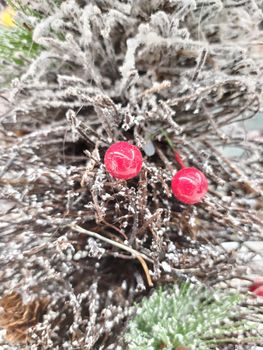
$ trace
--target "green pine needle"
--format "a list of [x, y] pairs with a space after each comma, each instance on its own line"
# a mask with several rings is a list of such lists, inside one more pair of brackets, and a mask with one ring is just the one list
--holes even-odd
[[[21, 74], [30, 63], [38, 56], [42, 49], [41, 46], [33, 42], [33, 28], [28, 24], [22, 23], [18, 20], [14, 19], [15, 26], [10, 27], [0, 26], [0, 59], [1, 85], [8, 85], [12, 79]], [[23, 13], [24, 18], [34, 17], [39, 19], [41, 18], [39, 13], [28, 6], [23, 6], [20, 1], [8, 0], [7, 4], [15, 10], [17, 14]]]
[[0, 28], [0, 76], [1, 74], [0, 82], [0, 86], [9, 86], [11, 82], [14, 78], [19, 77], [25, 70], [28, 65], [38, 56], [42, 49], [41, 46], [33, 42], [32, 37], [32, 32], [25, 27], [16, 26], [11, 28]]
[[32, 41], [32, 33], [29, 29], [20, 27], [21, 26], [17, 26], [12, 28], [0, 28], [0, 61], [5, 64], [9, 63], [19, 65], [19, 66], [24, 65], [30, 60], [37, 56], [40, 50], [40, 46]]
[[[188, 284], [183, 284], [180, 289], [178, 286], [173, 286], [166, 289], [158, 288], [149, 299], [143, 299], [142, 303], [138, 307], [135, 318], [129, 324], [125, 338], [128, 344], [129, 350], [158, 350], [160, 349], [173, 350], [180, 346], [184, 346], [189, 349], [202, 350], [213, 349], [219, 344], [236, 341], [237, 343], [237, 335], [253, 328], [253, 323], [248, 321], [233, 321], [235, 307], [240, 302], [240, 295], [236, 294], [225, 295], [221, 293], [215, 297], [211, 292], [204, 288]], [[246, 338], [245, 341], [248, 343], [256, 339]]]
[[39, 18], [43, 17], [41, 15], [38, 11], [33, 10], [30, 6], [26, 6], [19, 0], [6, 0], [7, 5], [14, 9], [16, 12], [20, 12], [27, 16], [31, 16]]
[[[25, 6], [20, 0], [7, 0], [7, 4], [15, 10], [17, 14], [16, 18], [14, 20], [16, 26], [8, 27], [0, 26], [0, 67], [1, 77], [0, 84], [6, 85], [14, 78], [21, 75], [25, 69], [39, 54], [44, 48], [33, 42], [33, 31], [31, 19], [34, 17], [37, 20], [32, 23], [37, 23], [43, 19], [47, 14], [33, 8], [30, 4]], [[50, 0], [50, 11], [52, 11], [52, 6], [59, 7], [63, 0]], [[22, 14], [23, 20], [19, 19], [19, 14]], [[28, 24], [23, 21], [27, 21], [28, 18]]]

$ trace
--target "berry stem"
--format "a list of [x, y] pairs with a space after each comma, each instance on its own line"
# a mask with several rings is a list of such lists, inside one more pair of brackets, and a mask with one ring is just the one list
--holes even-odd
[[186, 168], [186, 166], [183, 161], [180, 155], [175, 149], [173, 144], [172, 141], [167, 134], [167, 132], [162, 129], [161, 128], [161, 132], [162, 134], [165, 138], [167, 142], [167, 143], [173, 151], [175, 155], [175, 159], [181, 167], [182, 168]]
[[183, 161], [179, 153], [175, 151], [175, 158], [178, 163], [181, 167], [182, 168], [186, 168], [186, 166]]
[[172, 141], [167, 134], [167, 132], [165, 130], [161, 129], [161, 133], [165, 138], [167, 143], [174, 152], [174, 147]]

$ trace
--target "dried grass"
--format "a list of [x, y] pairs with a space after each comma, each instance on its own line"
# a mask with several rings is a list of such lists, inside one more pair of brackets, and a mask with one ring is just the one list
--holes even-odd
[[[245, 256], [238, 253], [247, 240], [262, 241], [262, 153], [263, 136], [254, 137], [243, 131], [242, 122], [252, 117], [261, 109], [262, 89], [261, 33], [256, 27], [262, 17], [260, 1], [131, 1], [126, 2], [99, 0], [90, 2], [66, 0], [50, 14], [47, 1], [34, 1], [34, 7], [46, 15], [34, 28], [33, 39], [44, 48], [20, 79], [14, 80], [12, 91], [3, 91], [9, 102], [9, 108], [1, 117], [0, 183], [1, 187], [1, 241], [0, 245], [1, 293], [16, 289], [26, 299], [50, 297], [47, 315], [33, 330], [31, 349], [116, 349], [125, 322], [132, 311], [131, 304], [149, 292], [149, 279], [155, 284], [189, 279], [194, 282], [200, 280], [213, 287], [223, 281], [226, 289], [234, 278], [247, 278], [248, 266], [255, 253], [250, 251]], [[177, 167], [170, 141], [188, 164], [202, 169], [209, 181], [209, 193], [203, 202], [195, 206], [186, 206], [173, 199], [170, 190], [170, 180]], [[114, 180], [105, 172], [103, 157], [108, 145], [117, 140], [129, 140], [144, 150], [144, 166], [139, 178], [127, 182]], [[243, 158], [230, 160], [221, 153], [224, 146], [235, 146], [244, 149]], [[222, 247], [223, 242], [238, 242], [238, 248], [229, 252]], [[98, 234], [106, 239], [97, 241]], [[92, 238], [84, 232], [94, 232]], [[127, 247], [125, 252], [119, 246]]]

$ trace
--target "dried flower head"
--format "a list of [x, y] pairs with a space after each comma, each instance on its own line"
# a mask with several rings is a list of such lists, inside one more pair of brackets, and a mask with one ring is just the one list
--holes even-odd
[[2, 25], [8, 27], [13, 27], [15, 25], [14, 20], [15, 12], [13, 8], [8, 6], [0, 12], [0, 25]]

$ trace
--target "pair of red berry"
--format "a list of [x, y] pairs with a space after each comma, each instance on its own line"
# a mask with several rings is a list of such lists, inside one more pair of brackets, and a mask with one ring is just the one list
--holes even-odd
[[[138, 175], [142, 167], [143, 161], [142, 155], [139, 149], [135, 146], [127, 142], [118, 142], [111, 145], [106, 152], [104, 160], [104, 163], [107, 170], [113, 177], [120, 179], [130, 179]], [[177, 160], [182, 168], [173, 176], [171, 184], [174, 196], [180, 201], [186, 204], [194, 204], [200, 202], [207, 192], [208, 186], [207, 180], [205, 176], [201, 171], [194, 167], [186, 167], [177, 154]]]

